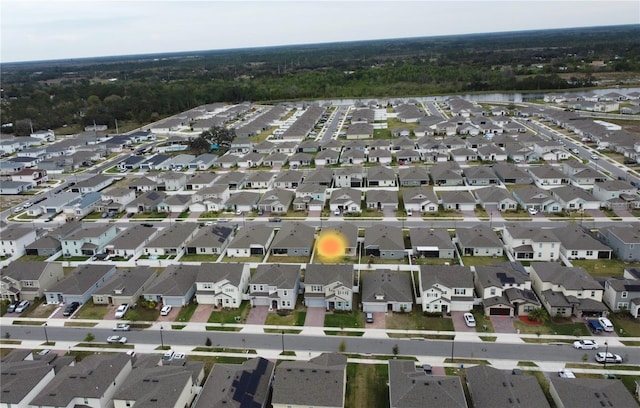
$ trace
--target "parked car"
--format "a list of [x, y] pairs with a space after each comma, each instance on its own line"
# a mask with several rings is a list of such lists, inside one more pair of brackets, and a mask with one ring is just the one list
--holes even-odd
[[18, 213], [24, 210], [25, 209], [21, 206], [17, 206], [19, 207], [14, 208], [13, 212], [16, 213]]
[[599, 347], [598, 343], [596, 341], [588, 339], [584, 339], [582, 340], [574, 341], [573, 346], [575, 349], [586, 350], [598, 349]]
[[173, 358], [175, 354], [176, 353], [172, 350], [167, 350], [163, 355], [162, 360], [165, 361], [171, 361]]
[[7, 311], [9, 313], [13, 313], [19, 304], [21, 302], [17, 301], [12, 303], [8, 306]]
[[594, 154], [595, 155], [591, 155], [591, 159], [594, 160], [599, 160], [599, 156]]
[[269, 218], [269, 222], [280, 222], [282, 221], [281, 218], [277, 217], [271, 217], [273, 218]]
[[411, 208], [407, 209], [406, 208], [406, 213], [408, 217], [411, 217], [413, 214], [413, 212]]
[[118, 336], [117, 335], [113, 336], [109, 336], [107, 339], [107, 343], [110, 343], [123, 344], [127, 343], [127, 338], [122, 336]]
[[164, 305], [161, 310], [160, 313], [161, 316], [166, 316], [171, 312], [172, 308], [172, 306], [170, 305]]
[[142, 223], [141, 226], [146, 227], [153, 227], [153, 224], [147, 223]]
[[476, 322], [474, 317], [473, 314], [469, 313], [464, 313], [463, 317], [466, 325], [469, 327], [474, 327], [476, 326]]
[[79, 302], [72, 302], [66, 306], [63, 312], [63, 316], [70, 316], [79, 308], [80, 304]]
[[623, 359], [620, 355], [609, 352], [605, 353], [606, 352], [598, 352], [595, 356], [595, 360], [599, 363], [622, 363]]
[[115, 314], [115, 318], [123, 318], [125, 314], [128, 310], [129, 306], [128, 304], [121, 304], [116, 310]]
[[124, 323], [118, 323], [113, 329], [113, 331], [130, 331], [130, 324]]
[[15, 311], [17, 313], [21, 313], [25, 311], [30, 305], [30, 301], [26, 300], [23, 300], [16, 306]]
[[591, 319], [587, 321], [588, 328], [594, 333], [598, 334], [604, 331], [603, 327], [598, 320], [592, 319]]
[[373, 323], [374, 321], [373, 313], [371, 312], [366, 312], [365, 315], [365, 319], [366, 323]]
[[530, 215], [536, 215], [538, 212], [538, 210], [534, 208], [528, 208], [527, 210]]
[[564, 369], [559, 371], [559, 377], [564, 378], [569, 378], [573, 379], [576, 378], [575, 374], [570, 370], [568, 369]]
[[599, 323], [601, 324], [605, 332], [613, 332], [614, 330], [614, 326], [611, 321], [607, 318], [603, 317], [599, 317], [601, 318], [598, 318]]
[[339, 216], [341, 213], [340, 209], [335, 208], [337, 209], [334, 210], [334, 215]]

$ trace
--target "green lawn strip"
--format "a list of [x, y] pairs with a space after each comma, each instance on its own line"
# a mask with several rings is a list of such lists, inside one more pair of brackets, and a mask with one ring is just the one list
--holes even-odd
[[572, 344], [573, 340], [554, 339], [542, 338], [530, 338], [525, 337], [521, 338], [523, 342], [527, 343], [540, 344], [546, 344], [559, 343]]
[[513, 323], [515, 328], [519, 330], [521, 334], [532, 334], [543, 335], [547, 334], [554, 335], [583, 336], [589, 336], [590, 332], [589, 331], [584, 323], [572, 323], [574, 322], [546, 318], [542, 325], [529, 325], [524, 323], [519, 320], [514, 320]]
[[214, 309], [208, 318], [207, 323], [234, 324], [241, 323], [245, 322], [250, 310], [250, 304], [247, 302], [243, 302], [238, 309]]
[[407, 333], [403, 333], [387, 332], [387, 336], [390, 338], [403, 338], [420, 339], [443, 340], [447, 340], [451, 341], [455, 338], [454, 334], [449, 335], [441, 334], [443, 335], [437, 334], [433, 334], [419, 335]]
[[174, 330], [181, 330], [185, 328], [187, 326], [185, 325], [171, 325], [171, 329]]
[[231, 331], [236, 332], [241, 330], [243, 328], [238, 327], [220, 326], [207, 326], [205, 327], [207, 331]]
[[344, 331], [336, 331], [326, 330], [324, 331], [325, 335], [340, 336], [345, 336], [360, 337], [364, 335], [364, 332]]
[[283, 314], [275, 313], [268, 313], [265, 323], [265, 325], [292, 326], [303, 326], [306, 318], [306, 311], [299, 309], [291, 311], [279, 311]]
[[4, 339], [0, 339], [0, 344], [5, 344], [10, 345], [8, 344], [17, 345], [22, 343], [22, 341], [18, 340], [12, 340]]
[[493, 336], [479, 336], [479, 337], [482, 341], [489, 342], [495, 342], [497, 339], [497, 337]]
[[135, 345], [129, 344], [123, 344], [101, 343], [88, 343], [84, 342], [86, 343], [79, 343], [75, 345], [75, 347], [94, 348], [108, 348], [133, 349]]
[[450, 358], [446, 358], [443, 363], [458, 364], [463, 364], [484, 365], [491, 365], [489, 361], [488, 360], [480, 359], [458, 358], [454, 358], [453, 360]]
[[640, 345], [640, 341], [622, 341], [620, 342], [626, 346], [637, 347], [639, 347]]
[[465, 266], [488, 265], [492, 265], [499, 262], [503, 262], [508, 261], [507, 256], [498, 257], [486, 256], [462, 256], [462, 261]]
[[98, 324], [97, 323], [85, 322], [79, 322], [67, 321], [69, 322], [65, 322], [64, 325], [66, 327], [94, 327]]
[[180, 258], [181, 263], [182, 262], [216, 262], [220, 256], [221, 255], [215, 254], [206, 254], [208, 255], [202, 254], [186, 254]]
[[519, 361], [517, 364], [517, 366], [524, 367], [537, 367], [539, 366], [535, 363], [531, 361]]
[[424, 316], [421, 311], [413, 310], [412, 312], [406, 313], [393, 313], [386, 317], [386, 329], [397, 330], [420, 330], [443, 331], [454, 331], [453, 323], [450, 318], [435, 317], [429, 316]]
[[361, 364], [347, 363], [347, 377], [349, 380], [346, 386], [345, 407], [354, 407], [388, 408], [389, 394], [387, 383], [388, 379], [388, 366], [385, 364]]
[[239, 353], [250, 354], [257, 354], [256, 350], [248, 349], [227, 348], [213, 347], [197, 347], [192, 350], [197, 352], [226, 353], [236, 353], [241, 354]]
[[11, 323], [14, 325], [19, 325], [38, 326], [42, 326], [47, 321], [41, 321], [23, 320], [15, 320]]
[[79, 319], [99, 320], [103, 320], [108, 310], [107, 305], [101, 304], [94, 304], [92, 300], [90, 300], [84, 304], [80, 308], [76, 313], [76, 317]]
[[608, 259], [606, 260], [570, 260], [574, 267], [583, 267], [592, 277], [616, 277], [621, 278], [625, 268], [636, 267], [640, 267], [640, 263], [626, 263], [619, 259]]
[[302, 330], [284, 329], [285, 330], [275, 329], [271, 329], [265, 328], [264, 331], [264, 333], [271, 334], [282, 334], [283, 331], [284, 333], [285, 334], [299, 334], [303, 331]]
[[623, 312], [619, 313], [613, 313], [609, 315], [609, 317], [614, 325], [616, 331], [619, 336], [628, 337], [640, 337], [640, 323], [635, 319], [627, 312]]
[[[595, 363], [567, 363], [566, 368], [592, 369], [599, 370], [604, 369], [604, 365]], [[608, 369], [625, 371], [640, 371], [640, 369], [638, 366], [630, 365], [623, 365], [610, 363], [606, 365]]]
[[190, 303], [181, 308], [176, 319], [176, 322], [188, 322], [196, 311], [198, 304], [196, 303]]

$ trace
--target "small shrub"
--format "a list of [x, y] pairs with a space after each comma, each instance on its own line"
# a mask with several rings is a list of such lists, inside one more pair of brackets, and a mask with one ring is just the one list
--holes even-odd
[[95, 337], [92, 333], [88, 333], [86, 336], [84, 341], [87, 342], [91, 342], [96, 339], [95, 338]]
[[212, 344], [212, 342], [210, 338], [208, 337], [207, 337], [205, 342], [205, 346], [210, 347]]

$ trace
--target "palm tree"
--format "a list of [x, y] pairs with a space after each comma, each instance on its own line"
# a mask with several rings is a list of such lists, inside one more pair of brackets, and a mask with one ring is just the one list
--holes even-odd
[[541, 322], [543, 321], [545, 316], [545, 310], [539, 307], [533, 309], [529, 312], [528, 319], [531, 321], [537, 322]]

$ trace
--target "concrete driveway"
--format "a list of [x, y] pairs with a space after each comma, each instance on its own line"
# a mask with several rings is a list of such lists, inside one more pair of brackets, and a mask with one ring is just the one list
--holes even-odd
[[308, 307], [304, 325], [304, 326], [313, 327], [324, 327], [324, 320], [326, 311], [325, 308], [319, 307]]
[[386, 315], [388, 315], [384, 312], [374, 312], [373, 315], [374, 319], [374, 323], [366, 323], [365, 321], [365, 328], [368, 329], [385, 329], [386, 327]]
[[496, 333], [515, 333], [517, 332], [513, 324], [513, 318], [506, 316], [490, 316], [490, 320], [493, 326]]
[[[476, 332], [476, 327], [468, 327], [465, 322], [463, 316], [465, 312], [457, 311], [451, 312], [451, 316], [455, 332]], [[481, 324], [481, 322], [477, 322], [477, 324]]]
[[263, 325], [265, 323], [267, 315], [269, 310], [268, 306], [257, 306], [252, 308], [251, 308], [245, 324]]
[[[202, 305], [198, 305], [195, 311], [190, 320], [190, 322], [206, 323], [211, 315], [211, 313], [215, 310], [213, 305], [200, 304]], [[173, 309], [171, 313], [175, 312]]]

